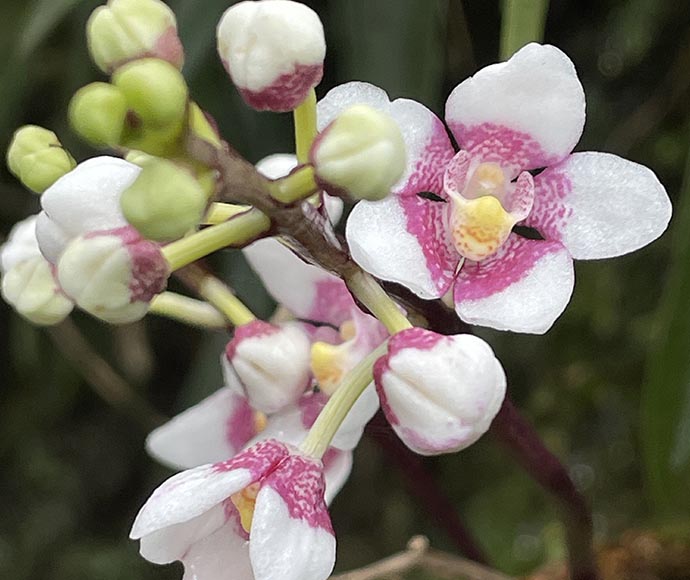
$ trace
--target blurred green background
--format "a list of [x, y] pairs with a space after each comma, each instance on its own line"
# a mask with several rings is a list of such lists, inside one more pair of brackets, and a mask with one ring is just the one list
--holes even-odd
[[[561, 47], [574, 61], [587, 95], [587, 125], [578, 149], [611, 151], [654, 168], [676, 206], [671, 230], [648, 248], [620, 259], [576, 264], [577, 284], [570, 306], [546, 337], [484, 332], [506, 367], [512, 393], [593, 504], [596, 535], [600, 543], [614, 542], [626, 529], [651, 530], [660, 537], [687, 539], [690, 501], [690, 191], [687, 156], [690, 132], [690, 2], [673, 0], [552, 0], [546, 24], [546, 41]], [[227, 337], [220, 333], [205, 333], [157, 319], [122, 328], [110, 328], [80, 315], [73, 317], [89, 343], [119, 372], [147, 405], [108, 405], [54, 346], [81, 348], [72, 337], [30, 327], [2, 303], [0, 307], [0, 578], [19, 580], [137, 580], [181, 577], [177, 566], [158, 568], [142, 560], [127, 535], [135, 512], [156, 485], [170, 473], [146, 457], [142, 443], [157, 414], [171, 416], [210, 393], [222, 384], [216, 359]], [[323, 17], [328, 43], [327, 73], [318, 93], [346, 80], [367, 80], [385, 88], [391, 95], [415, 98], [441, 114], [446, 94], [461, 80], [498, 57], [501, 4], [494, 0], [323, 0], [308, 2]], [[88, 59], [83, 31], [86, 19], [98, 0], [2, 0], [0, 8], [0, 149], [5, 150], [14, 127], [31, 122], [51, 127], [79, 160], [94, 154], [68, 130], [65, 111], [70, 96], [79, 86], [102, 77]], [[563, 556], [562, 531], [551, 502], [488, 436], [462, 454], [423, 461], [498, 568], [516, 575]], [[407, 491], [410, 474], [395, 464], [374, 439], [365, 438], [358, 449], [352, 479], [332, 508], [339, 544], [339, 570], [362, 565], [402, 548], [412, 534], [427, 533], [434, 546], [455, 551], [452, 541]], [[216, 118], [226, 138], [251, 160], [292, 147], [290, 115], [259, 114], [244, 107], [216, 59], [214, 28], [229, 0], [171, 0], [187, 52], [185, 73], [195, 99]], [[256, 311], [268, 316], [273, 306], [237, 253], [227, 252], [215, 263]], [[0, 173], [0, 240], [14, 222], [37, 210], [39, 199], [25, 192], [4, 169]]]

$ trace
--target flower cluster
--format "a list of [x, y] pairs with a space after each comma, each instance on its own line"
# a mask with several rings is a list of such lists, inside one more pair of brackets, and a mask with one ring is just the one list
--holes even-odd
[[[476, 442], [491, 426], [506, 396], [507, 376], [489, 344], [472, 334], [447, 335], [425, 328], [427, 301], [452, 298], [457, 316], [469, 323], [528, 333], [546, 333], [567, 305], [574, 285], [573, 259], [602, 259], [634, 251], [662, 235], [672, 211], [665, 190], [650, 169], [605, 153], [571, 153], [585, 124], [584, 92], [569, 58], [554, 46], [527, 45], [506, 62], [488, 66], [457, 86], [447, 100], [445, 120], [460, 150], [454, 149], [444, 123], [422, 104], [404, 98], [391, 101], [383, 90], [360, 81], [337, 86], [317, 104], [314, 87], [321, 81], [326, 47], [321, 21], [309, 7], [290, 0], [250, 0], [231, 5], [217, 25], [217, 46], [221, 61], [245, 102], [257, 110], [294, 113], [297, 155], [275, 154], [253, 166], [224, 142], [210, 116], [193, 101], [180, 70], [184, 57], [173, 12], [160, 0], [110, 0], [90, 17], [86, 35], [93, 60], [110, 79], [83, 87], [69, 105], [73, 129], [93, 145], [117, 151], [125, 157], [100, 156], [76, 163], [52, 132], [32, 126], [18, 130], [6, 157], [11, 171], [41, 198], [41, 212], [17, 224], [0, 252], [3, 296], [20, 314], [36, 324], [57, 324], [76, 306], [115, 325], [136, 320], [151, 312], [195, 322], [187, 299], [164, 291], [171, 274], [179, 277], [234, 331], [221, 358], [225, 384], [213, 395], [150, 433], [146, 444], [151, 455], [172, 468], [185, 470], [161, 484], [141, 510], [131, 531], [145, 558], [155, 563], [184, 562], [186, 579], [324, 580], [335, 563], [335, 537], [327, 507], [347, 480], [364, 427], [380, 407], [395, 434], [414, 452], [425, 455], [456, 452]], [[196, 262], [223, 248], [239, 248], [280, 307], [272, 321], [258, 320], [224, 283]], [[402, 284], [423, 300], [403, 302], [380, 281]], [[357, 202], [342, 227], [338, 226], [345, 202]]]

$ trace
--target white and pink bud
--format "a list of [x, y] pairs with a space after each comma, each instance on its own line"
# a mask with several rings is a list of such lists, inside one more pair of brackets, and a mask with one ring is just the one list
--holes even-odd
[[140, 553], [149, 561], [162, 564], [181, 559], [190, 578], [215, 578], [232, 568], [234, 577], [261, 580], [326, 580], [332, 571], [335, 559], [335, 539], [324, 496], [323, 464], [276, 440], [266, 440], [258, 443], [227, 461], [205, 465], [177, 474], [162, 484], [152, 495], [140, 511], [132, 527], [130, 538], [140, 540]]
[[57, 180], [40, 198], [43, 211], [39, 214], [36, 227], [36, 235], [41, 252], [52, 264], [56, 264], [65, 248], [71, 240], [95, 231], [112, 230], [129, 225], [120, 208], [120, 199], [123, 192], [135, 181], [141, 170], [138, 166], [118, 158], [103, 156], [90, 159], [79, 164], [76, 168]]
[[220, 57], [232, 80], [249, 106], [259, 110], [282, 112], [293, 110], [305, 100], [310, 90], [321, 81], [326, 48], [323, 26], [317, 14], [311, 9], [303, 4], [289, 0], [240, 1], [225, 12], [217, 27], [217, 44]]
[[91, 15], [87, 24], [87, 39], [90, 53], [97, 66], [106, 73], [111, 73], [120, 66], [134, 60], [149, 57], [161, 59], [169, 62], [178, 68], [182, 67], [184, 59], [183, 47], [177, 33], [177, 27], [175, 15], [165, 3], [159, 0], [109, 0], [106, 5], [98, 7]]
[[268, 414], [274, 413], [298, 401], [310, 383], [310, 340], [298, 325], [292, 324], [277, 326], [263, 321], [255, 320], [236, 329], [233, 339], [228, 343], [223, 361], [226, 374], [235, 372], [239, 379], [245, 395], [253, 408]]
[[467, 334], [444, 336], [418, 327], [398, 333], [390, 339], [387, 354], [378, 360], [374, 368], [374, 376], [382, 408], [393, 429], [409, 448], [422, 455], [433, 455], [458, 451], [471, 445], [485, 433], [499, 410], [505, 396], [506, 380], [504, 371], [489, 345], [478, 337]]
[[0, 271], [2, 275], [1, 290], [3, 298], [21, 315], [34, 324], [45, 325], [56, 324], [64, 319], [72, 310], [73, 304], [62, 292], [55, 278], [52, 265], [44, 258], [39, 249], [35, 234], [36, 216], [32, 216], [14, 225], [8, 239], [0, 248]]
[[134, 228], [128, 226], [118, 229], [94, 232], [78, 237], [70, 242], [60, 256], [57, 266], [58, 279], [63, 290], [81, 308], [96, 317], [115, 324], [131, 322], [140, 319], [146, 314], [151, 299], [165, 289], [170, 272], [169, 266], [158, 245], [142, 238]]

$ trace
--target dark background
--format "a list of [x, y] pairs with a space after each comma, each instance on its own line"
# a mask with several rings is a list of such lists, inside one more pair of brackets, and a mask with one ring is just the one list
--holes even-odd
[[[538, 337], [483, 331], [507, 369], [511, 394], [538, 427], [549, 447], [562, 458], [593, 505], [597, 542], [611, 543], [630, 530], [643, 530], [658, 538], [687, 539], [689, 526], [690, 395], [690, 186], [683, 188], [690, 124], [690, 2], [674, 0], [552, 0], [546, 26], [546, 41], [563, 49], [573, 59], [587, 94], [587, 123], [578, 150], [610, 151], [652, 167], [667, 188], [676, 208], [670, 231], [651, 246], [621, 259], [576, 264], [577, 283], [570, 307], [547, 335]], [[142, 441], [159, 414], [171, 416], [221, 386], [217, 357], [227, 336], [194, 330], [155, 318], [123, 328], [110, 328], [80, 315], [73, 317], [90, 347], [102, 355], [146, 404], [107, 404], [55, 347], [85, 353], [74, 336], [32, 328], [2, 303], [0, 307], [0, 578], [19, 580], [136, 580], [180, 577], [177, 567], [158, 568], [142, 560], [127, 535], [136, 510], [168, 472], [145, 456]], [[439, 114], [452, 87], [479, 68], [498, 60], [500, 7], [496, 0], [326, 0], [308, 2], [324, 20], [328, 45], [326, 76], [317, 93], [348, 80], [368, 80], [397, 95], [420, 100]], [[79, 160], [94, 154], [66, 126], [66, 106], [75, 89], [102, 76], [88, 59], [83, 24], [97, 3], [91, 0], [1, 0], [0, 11], [0, 149], [5, 150], [14, 128], [29, 122], [51, 127]], [[488, 436], [461, 454], [426, 460], [425, 464], [489, 554], [493, 565], [507, 572], [522, 573], [563, 556], [563, 532], [552, 502]], [[424, 503], [408, 495], [410, 469], [401, 469], [373, 438], [365, 438], [357, 451], [351, 482], [333, 504], [333, 518], [339, 541], [339, 569], [360, 566], [402, 548], [412, 534], [426, 533], [437, 547], [455, 551], [452, 541], [427, 513]], [[291, 116], [260, 114], [245, 108], [216, 58], [214, 28], [229, 0], [172, 0], [187, 53], [185, 73], [195, 99], [217, 119], [225, 137], [251, 160], [291, 149]], [[38, 198], [26, 192], [4, 169], [0, 173], [0, 239], [14, 222], [37, 210]], [[216, 261], [248, 304], [266, 316], [273, 307], [237, 253], [228, 252]]]

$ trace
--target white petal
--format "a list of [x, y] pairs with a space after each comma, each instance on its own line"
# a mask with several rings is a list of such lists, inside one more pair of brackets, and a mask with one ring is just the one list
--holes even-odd
[[422, 298], [437, 298], [445, 294], [451, 283], [459, 257], [450, 250], [446, 239], [443, 213], [444, 203], [430, 201], [413, 196], [391, 196], [379, 202], [360, 202], [354, 208], [347, 221], [346, 235], [353, 258], [364, 270], [382, 279], [400, 283]]
[[269, 179], [275, 180], [288, 175], [294, 169], [299, 165], [295, 154], [272, 154], [260, 160], [256, 165], [257, 171]]
[[325, 490], [325, 501], [329, 506], [346, 482], [351, 472], [353, 463], [353, 455], [352, 451], [342, 451], [338, 449], [330, 448], [326, 453], [323, 459], [324, 464]]
[[572, 258], [566, 249], [557, 242], [530, 240], [512, 234], [508, 240], [495, 255], [480, 262], [467, 262], [458, 276], [454, 290], [456, 311], [461, 319], [469, 323], [503, 330], [539, 334], [545, 333], [564, 310], [570, 299], [574, 284], [574, 275]]
[[497, 161], [503, 159], [515, 165], [516, 169], [529, 169], [549, 165], [561, 160], [572, 150], [581, 135], [585, 118], [585, 102], [584, 93], [572, 62], [563, 52], [552, 46], [532, 43], [519, 50], [506, 62], [487, 66], [456, 87], [449, 96], [446, 106], [446, 119], [462, 149], [477, 149], [485, 141], [492, 144], [486, 150], [485, 160]]
[[276, 490], [269, 486], [263, 486], [257, 497], [249, 544], [251, 562], [256, 580], [327, 580], [334, 566], [336, 542], [332, 532], [320, 527], [312, 527], [307, 521], [292, 517], [286, 503]]
[[250, 565], [248, 543], [234, 529], [235, 521], [229, 521], [214, 533], [199, 541], [191, 547], [182, 559], [186, 570], [182, 580], [253, 580], [253, 573]]
[[246, 468], [233, 469], [228, 471], [220, 469], [214, 465], [203, 465], [174, 475], [157, 488], [136, 517], [130, 535], [131, 539], [138, 539], [169, 526], [186, 522], [206, 512], [251, 483], [254, 479], [252, 472]]
[[653, 172], [644, 166], [607, 153], [585, 152], [573, 154], [561, 163], [546, 170], [535, 178], [536, 192], [534, 207], [526, 222], [540, 230], [547, 238], [561, 241], [575, 259], [601, 259], [625, 254], [645, 246], [660, 236], [666, 229], [672, 213], [671, 203], [664, 187]]
[[265, 239], [255, 242], [243, 250], [250, 264], [259, 276], [269, 292], [277, 302], [284, 304], [295, 316], [309, 320], [331, 323], [338, 326], [349, 317], [350, 308], [354, 307], [354, 302], [343, 281], [319, 267], [306, 263], [276, 239]]
[[16, 223], [10, 231], [6, 242], [0, 246], [0, 273], [5, 273], [17, 264], [25, 260], [41, 255], [35, 235], [37, 218], [36, 214]]
[[[111, 157], [96, 157], [80, 163], [76, 168], [59, 179], [41, 196], [41, 204], [44, 211], [61, 232], [68, 239], [93, 231], [114, 229], [128, 225], [120, 209], [120, 199], [122, 192], [134, 182], [141, 168], [122, 159]], [[57, 249], [51, 246], [56, 237], [54, 232], [47, 233], [44, 241], [42, 225], [37, 226], [37, 237], [43, 252], [51, 262]], [[44, 249], [44, 242], [50, 247]]]
[[146, 441], [147, 452], [161, 462], [171, 467], [184, 469], [224, 460], [236, 454], [256, 433], [254, 414], [244, 398], [226, 387], [219, 390], [196, 405], [181, 413], [165, 424], [150, 433]]
[[373, 381], [364, 391], [357, 400], [336, 433], [331, 444], [332, 447], [342, 450], [351, 450], [355, 448], [361, 439], [365, 426], [371, 419], [379, 408], [379, 399], [374, 386]]

